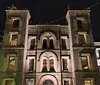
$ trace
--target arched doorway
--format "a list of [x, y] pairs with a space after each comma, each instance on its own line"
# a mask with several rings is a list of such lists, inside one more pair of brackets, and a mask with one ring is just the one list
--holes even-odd
[[38, 84], [36, 85], [59, 85], [58, 81], [56, 77], [52, 75], [45, 75], [40, 78], [39, 83], [37, 81]]
[[43, 83], [43, 85], [54, 85], [53, 81], [48, 79], [49, 80], [45, 80]]

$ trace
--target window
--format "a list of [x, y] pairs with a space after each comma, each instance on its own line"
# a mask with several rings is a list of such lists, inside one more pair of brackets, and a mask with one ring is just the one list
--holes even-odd
[[27, 58], [27, 64], [28, 66], [27, 65], [28, 68], [29, 73], [30, 71], [34, 71], [35, 69], [35, 58], [32, 56], [28, 57]]
[[13, 46], [16, 46], [18, 43], [18, 32], [10, 32], [10, 37], [9, 44]]
[[66, 49], [67, 48], [66, 45], [66, 40], [65, 39], [61, 39], [61, 45], [62, 49]]
[[62, 56], [62, 70], [65, 71], [69, 71], [70, 69], [70, 61], [69, 56]]
[[54, 40], [50, 38], [52, 37], [50, 37], [48, 38], [47, 36], [47, 39], [43, 39], [43, 41], [42, 48], [45, 49], [54, 49]]
[[3, 79], [3, 85], [15, 85], [15, 79], [11, 78], [7, 78]]
[[67, 65], [67, 59], [63, 59], [63, 70], [68, 70]]
[[10, 56], [9, 59], [8, 65], [8, 69], [14, 69], [15, 67], [15, 56]]
[[36, 36], [29, 36], [28, 45], [28, 49], [32, 50], [36, 49]]
[[100, 68], [100, 59], [97, 59], [97, 64]]
[[31, 49], [35, 49], [36, 45], [35, 47], [35, 39], [31, 39], [30, 48]]
[[82, 69], [85, 70], [90, 68], [90, 55], [88, 54], [82, 54], [81, 57], [81, 61]]
[[68, 47], [68, 41], [67, 36], [61, 36], [61, 49], [67, 49]]
[[26, 84], [24, 85], [34, 85], [34, 79], [26, 79]]
[[71, 79], [65, 78], [63, 80], [63, 85], [71, 85]]
[[100, 59], [100, 50], [98, 50], [99, 57]]
[[86, 33], [82, 32], [78, 32], [78, 37], [80, 46], [81, 45], [83, 45], [87, 43]]
[[42, 72], [48, 72], [46, 71], [51, 72], [55, 72], [54, 64], [54, 60], [52, 59], [43, 59], [43, 65]]
[[87, 56], [81, 56], [82, 69], [88, 69], [89, 68], [88, 65], [88, 61]]
[[49, 39], [43, 39], [43, 43], [42, 48], [45, 49], [54, 49], [54, 44], [53, 39], [47, 38]]
[[96, 48], [95, 52], [96, 52], [97, 64], [99, 67], [100, 65], [100, 48]]
[[77, 27], [80, 28], [78, 29], [83, 28], [83, 21], [81, 20], [77, 20]]
[[50, 49], [54, 49], [54, 44], [53, 39], [49, 39], [49, 47]]
[[44, 32], [41, 36], [40, 38], [42, 42], [42, 49], [55, 49], [55, 45], [56, 45], [55, 41], [57, 40], [56, 36], [51, 32]]
[[79, 37], [79, 44], [83, 44], [82, 45], [86, 43], [85, 40], [84, 35], [78, 35]]
[[13, 28], [19, 28], [19, 19], [14, 19], [13, 22]]
[[33, 70], [34, 66], [34, 59], [30, 59], [29, 62], [29, 70]]
[[8, 62], [8, 66], [7, 70], [16, 70], [17, 64], [17, 56], [14, 54], [7, 54]]
[[83, 17], [77, 17], [76, 19], [77, 27], [77, 31], [81, 31], [79, 32], [85, 31], [83, 32], [88, 31], [87, 28], [87, 22], [85, 18]]
[[52, 59], [50, 59], [50, 72], [55, 72], [54, 67], [54, 60]]
[[96, 50], [96, 58], [100, 58], [100, 48], [96, 48], [95, 52]]
[[47, 70], [47, 60], [45, 58], [43, 61], [43, 67], [42, 72], [46, 72]]
[[93, 79], [85, 79], [84, 81], [84, 85], [93, 85]]
[[69, 81], [65, 81], [64, 79], [64, 85], [69, 85]]
[[46, 38], [45, 40], [44, 38], [42, 48], [45, 49], [49, 48], [48, 47]]

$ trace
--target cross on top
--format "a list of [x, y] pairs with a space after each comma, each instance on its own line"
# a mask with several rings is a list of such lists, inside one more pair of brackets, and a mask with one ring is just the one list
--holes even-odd
[[8, 9], [12, 10], [17, 9], [12, 3], [12, 6], [9, 6]]

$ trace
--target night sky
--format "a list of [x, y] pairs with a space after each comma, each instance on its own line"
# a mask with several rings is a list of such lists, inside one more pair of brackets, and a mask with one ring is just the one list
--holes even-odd
[[5, 27], [5, 23], [6, 17], [5, 19], [6, 14], [5, 11], [7, 8], [8, 7], [12, 5], [13, 4], [19, 9], [28, 9], [30, 11], [31, 17], [30, 24], [62, 24], [60, 25], [65, 24], [63, 25], [67, 24], [66, 21], [66, 15], [68, 8], [68, 4], [70, 4], [70, 9], [85, 9], [89, 7], [90, 7], [91, 13], [91, 21], [93, 33], [94, 40], [96, 41], [100, 41], [100, 0], [2, 0], [2, 2], [0, 2], [0, 33], [2, 34], [4, 31]]

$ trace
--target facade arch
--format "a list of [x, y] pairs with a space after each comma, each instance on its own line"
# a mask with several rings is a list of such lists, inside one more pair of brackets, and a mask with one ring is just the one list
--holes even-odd
[[42, 52], [39, 56], [38, 61], [40, 61], [40, 58], [43, 56], [47, 57], [46, 53], [47, 55], [49, 52], [49, 56], [52, 57], [54, 55], [56, 57], [57, 61], [59, 61], [58, 56], [55, 52], [51, 51], [46, 51]]
[[[59, 63], [58, 59], [57, 55], [56, 55], [52, 52], [51, 52], [47, 51], [49, 52], [44, 52], [41, 54], [40, 55], [38, 60], [39, 64], [39, 68], [38, 71], [40, 72], [44, 72], [43, 68], [44, 70], [44, 66], [46, 70], [47, 69], [48, 72], [52, 72], [50, 71], [54, 72], [58, 72], [59, 70], [58, 71], [59, 67], [58, 61]], [[47, 62], [47, 64], [43, 64], [45, 63], [42, 61], [46, 60]], [[51, 62], [51, 60], [52, 60], [52, 61]], [[46, 66], [45, 67], [45, 65], [46, 65]], [[52, 69], [52, 70], [51, 71], [51, 69]]]
[[53, 81], [51, 82], [55, 85], [58, 85], [58, 81], [56, 77], [52, 75], [44, 75], [40, 78], [39, 83], [39, 85], [44, 85], [44, 82], [47, 80]]
[[[40, 37], [41, 46], [43, 46], [40, 48], [45, 49], [54, 49], [56, 46], [56, 42], [57, 38], [55, 34], [51, 32], [47, 31], [47, 32], [42, 33]], [[44, 45], [44, 43], [45, 43], [45, 44]], [[46, 46], [45, 47], [45, 45], [46, 45]]]

